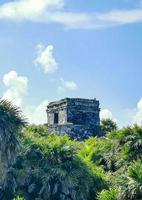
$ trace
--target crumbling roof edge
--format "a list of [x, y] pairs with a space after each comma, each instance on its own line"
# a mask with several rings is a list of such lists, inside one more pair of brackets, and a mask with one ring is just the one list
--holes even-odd
[[57, 106], [61, 104], [66, 103], [71, 100], [82, 101], [91, 102], [89, 101], [94, 101], [98, 102], [96, 101], [100, 102], [95, 98], [93, 99], [79, 98], [70, 98], [66, 97], [66, 98], [56, 101], [52, 101], [54, 102], [49, 103], [47, 107]]

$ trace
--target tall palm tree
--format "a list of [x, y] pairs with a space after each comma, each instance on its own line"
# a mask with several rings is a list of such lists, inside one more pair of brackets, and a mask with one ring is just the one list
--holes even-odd
[[15, 160], [16, 154], [18, 150], [18, 139], [17, 141], [18, 132], [26, 125], [26, 121], [22, 115], [20, 109], [11, 104], [9, 101], [0, 99], [0, 176], [5, 171], [9, 164], [10, 164]]
[[0, 199], [7, 200], [7, 198], [5, 194], [9, 194], [12, 193], [15, 181], [13, 181], [13, 179], [15, 177], [9, 178], [9, 173], [10, 165], [13, 164], [16, 159], [17, 154], [19, 149], [19, 145], [17, 137], [18, 137], [18, 134], [22, 128], [26, 126], [26, 121], [22, 115], [20, 109], [12, 105], [9, 101], [0, 99]]

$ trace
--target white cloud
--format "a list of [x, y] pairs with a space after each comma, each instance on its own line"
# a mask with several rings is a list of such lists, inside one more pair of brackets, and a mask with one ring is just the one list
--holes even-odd
[[44, 101], [39, 104], [40, 105], [35, 106], [27, 105], [24, 109], [25, 116], [28, 118], [30, 123], [38, 124], [42, 124], [47, 123], [46, 108], [49, 102], [47, 101], [49, 100], [44, 100]]
[[94, 13], [66, 12], [64, 7], [64, 0], [16, 0], [10, 2], [1, 4], [0, 7], [0, 19], [8, 19], [16, 21], [22, 20], [26, 20], [35, 22], [52, 23], [58, 23], [63, 25], [68, 28], [77, 29], [97, 29], [108, 28], [108, 27], [121, 25], [133, 23], [142, 22], [142, 9], [140, 5], [140, 7], [136, 9], [126, 10], [111, 10], [105, 13]]
[[46, 73], [53, 73], [57, 71], [58, 69], [58, 63], [57, 63], [55, 58], [54, 57], [53, 53], [54, 47], [51, 45], [50, 45], [46, 47], [45, 47], [41, 44], [40, 43], [37, 47], [37, 58], [35, 60], [35, 64], [40, 66], [44, 71]]
[[70, 90], [76, 90], [78, 88], [77, 84], [73, 81], [66, 81], [62, 78], [60, 79], [61, 81], [61, 83], [64, 88]]
[[6, 91], [4, 93], [2, 97], [2, 99], [6, 99], [10, 101], [15, 105], [19, 107], [21, 107], [24, 112], [25, 116], [29, 121], [31, 123], [39, 124], [43, 124], [46, 123], [47, 119], [46, 114], [46, 106], [48, 105], [48, 101], [46, 100], [45, 100], [38, 105], [37, 106], [29, 105], [25, 104], [24, 100], [24, 96], [27, 94], [28, 88], [28, 78], [24, 76], [20, 76], [16, 71], [11, 71], [9, 72], [3, 76], [3, 82], [6, 87]]
[[133, 123], [135, 123], [139, 125], [142, 125], [142, 97], [137, 104], [137, 108], [135, 114], [133, 118]]
[[14, 0], [16, 1], [11, 1], [7, 3], [2, 4], [0, 7], [0, 18], [3, 19], [21, 20], [32, 20], [32, 21], [40, 19], [41, 16], [48, 10], [55, 10], [61, 8], [63, 5], [63, 0]]
[[113, 119], [113, 116], [111, 111], [107, 109], [102, 109], [100, 113], [100, 118], [101, 120], [106, 119]]
[[138, 103], [137, 106], [138, 109], [142, 109], [142, 98], [141, 98]]
[[101, 120], [110, 119], [117, 123], [118, 123], [118, 119], [114, 118], [114, 117], [111, 111], [107, 109], [102, 109], [100, 112], [100, 118]]
[[113, 10], [107, 13], [102, 14], [98, 14], [97, 18], [102, 21], [116, 24], [127, 24], [131, 23], [142, 22], [142, 9], [135, 9], [131, 10]]
[[73, 81], [65, 81], [62, 77], [60, 80], [61, 86], [60, 84], [57, 90], [58, 93], [60, 94], [65, 92], [66, 90], [73, 91], [77, 90], [78, 88], [77, 84]]
[[18, 75], [17, 72], [13, 71], [8, 72], [10, 73], [5, 74], [3, 78], [3, 82], [7, 89], [3, 95], [2, 99], [7, 99], [13, 102], [15, 105], [20, 106], [22, 105], [23, 101], [23, 97], [27, 94], [28, 86], [28, 81], [27, 77], [21, 76]]
[[101, 29], [128, 24], [142, 22], [142, 8], [137, 8], [139, 9], [123, 10], [111, 10], [107, 12], [103, 13], [79, 13], [68, 12], [58, 11], [52, 13], [52, 15], [50, 15], [50, 21], [52, 22], [56, 22], [65, 25], [65, 27], [73, 29]]

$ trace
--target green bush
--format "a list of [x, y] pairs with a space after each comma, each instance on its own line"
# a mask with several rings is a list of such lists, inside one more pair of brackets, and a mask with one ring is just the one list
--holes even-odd
[[95, 196], [97, 193], [99, 191], [105, 187], [105, 182], [102, 177], [100, 169], [92, 167], [92, 163], [86, 163], [82, 157], [78, 154], [81, 144], [78, 142], [70, 140], [68, 136], [58, 136], [53, 134], [49, 134], [41, 136], [37, 133], [37, 129], [33, 129], [29, 131], [29, 127], [25, 132], [22, 139], [23, 145], [25, 146], [25, 150], [19, 155], [15, 164], [13, 167], [13, 173], [17, 176], [18, 184], [18, 188], [16, 192], [26, 194], [28, 200], [36, 198], [62, 200], [62, 198], [70, 198], [74, 200], [79, 200], [82, 198], [87, 200], [90, 199], [90, 195]]
[[94, 137], [82, 142], [72, 140], [67, 136], [58, 136], [51, 133], [46, 126], [40, 125], [31, 125], [25, 128], [27, 124], [18, 108], [14, 107], [9, 102], [1, 100], [0, 103], [0, 126], [1, 134], [0, 153], [1, 157], [0, 168], [1, 175], [4, 175], [2, 180], [0, 182], [0, 199], [5, 200], [10, 200], [14, 197], [14, 200], [64, 200], [97, 200], [142, 200], [142, 127], [137, 126], [124, 128], [117, 130], [117, 125], [109, 120], [103, 122], [103, 129], [106, 135], [100, 138]]
[[108, 190], [103, 190], [103, 191], [99, 193], [97, 200], [118, 200], [118, 191], [115, 189], [112, 189]]
[[22, 197], [18, 196], [13, 199], [14, 200], [26, 200]]
[[142, 198], [142, 160], [137, 160], [139, 161], [134, 161], [128, 168], [127, 172], [123, 175], [122, 173], [121, 175], [118, 179], [117, 185], [120, 189], [120, 199], [127, 200], [127, 199], [134, 200], [138, 200]]

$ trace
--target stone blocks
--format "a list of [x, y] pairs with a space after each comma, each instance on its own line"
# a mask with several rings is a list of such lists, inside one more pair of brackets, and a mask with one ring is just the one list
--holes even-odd
[[95, 99], [91, 99], [71, 98], [66, 98], [59, 101], [53, 102], [51, 102], [47, 107], [47, 123], [50, 130], [55, 130], [57, 134], [61, 135], [66, 133], [67, 134], [71, 137], [75, 139], [85, 139], [91, 136], [98, 135], [99, 135], [98, 129], [99, 131], [100, 122], [99, 111], [100, 113], [99, 103], [100, 102]]

